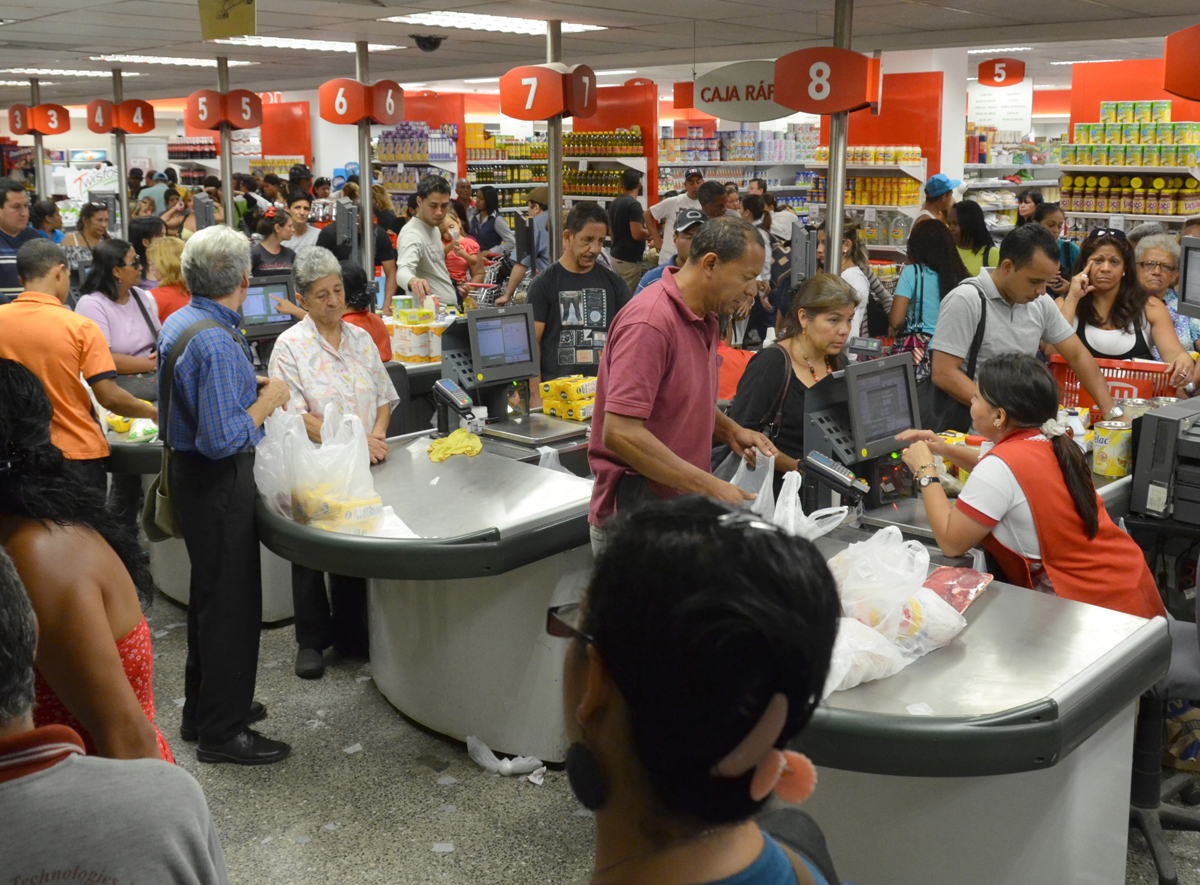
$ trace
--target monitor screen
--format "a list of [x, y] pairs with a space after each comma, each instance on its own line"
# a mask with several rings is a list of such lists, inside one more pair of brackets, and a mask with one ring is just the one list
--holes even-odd
[[533, 359], [526, 320], [522, 314], [514, 316], [503, 316], [480, 320], [477, 324], [479, 347], [479, 359], [481, 367], [488, 369], [531, 362]]
[[381, 274], [375, 277], [376, 291], [376, 305], [377, 309], [383, 310], [385, 307], [386, 281], [385, 276]]
[[1181, 274], [1179, 292], [1180, 313], [1193, 317], [1200, 317], [1200, 238], [1184, 237], [1181, 242], [1182, 250], [1180, 265]]
[[907, 374], [904, 366], [897, 366], [884, 371], [856, 377], [858, 419], [862, 427], [864, 443], [891, 438], [902, 431], [913, 429], [912, 410]]
[[276, 311], [276, 305], [271, 296], [275, 296], [284, 299], [288, 298], [288, 283], [255, 283], [253, 280], [247, 290], [247, 298], [242, 306], [243, 322], [247, 328], [276, 324], [285, 326], [292, 321], [292, 317]]

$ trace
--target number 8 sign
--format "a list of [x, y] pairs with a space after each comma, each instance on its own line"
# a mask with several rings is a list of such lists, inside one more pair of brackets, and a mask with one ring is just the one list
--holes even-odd
[[821, 115], [878, 107], [881, 86], [880, 61], [849, 50], [830, 47], [818, 47], [790, 53], [775, 60], [774, 100], [785, 107], [798, 111]]

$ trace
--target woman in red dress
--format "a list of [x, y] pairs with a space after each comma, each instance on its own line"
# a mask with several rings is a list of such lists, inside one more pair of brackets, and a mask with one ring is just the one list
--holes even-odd
[[154, 724], [153, 669], [150, 635], [139, 597], [142, 592], [148, 601], [152, 587], [135, 536], [111, 515], [101, 494], [79, 482], [64, 467], [63, 453], [50, 442], [51, 404], [39, 379], [23, 366], [11, 360], [0, 360], [0, 543], [11, 558], [25, 586], [39, 622], [39, 641], [35, 660], [36, 698], [35, 725], [64, 724], [79, 733], [89, 754], [115, 758], [160, 758], [173, 763], [171, 751]]

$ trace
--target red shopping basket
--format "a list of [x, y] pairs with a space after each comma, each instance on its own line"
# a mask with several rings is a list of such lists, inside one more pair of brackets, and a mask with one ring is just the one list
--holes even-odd
[[[1161, 396], [1176, 396], [1176, 390], [1168, 385], [1169, 364], [1155, 361], [1133, 360], [1116, 360], [1096, 358], [1096, 362], [1114, 400], [1125, 399], [1148, 399]], [[1060, 388], [1061, 405], [1068, 407], [1095, 407], [1094, 401], [1081, 384], [1073, 370], [1063, 357], [1056, 354], [1050, 357], [1049, 367]]]

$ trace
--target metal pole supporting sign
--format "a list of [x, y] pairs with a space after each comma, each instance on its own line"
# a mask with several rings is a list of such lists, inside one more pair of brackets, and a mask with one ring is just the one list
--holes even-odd
[[[831, 115], [827, 195], [827, 211], [825, 261], [825, 271], [840, 276], [841, 270], [841, 251], [844, 238], [844, 197], [846, 181], [846, 157], [849, 111], [840, 111]], [[849, 50], [851, 46], [853, 0], [835, 0], [834, 47]]]

